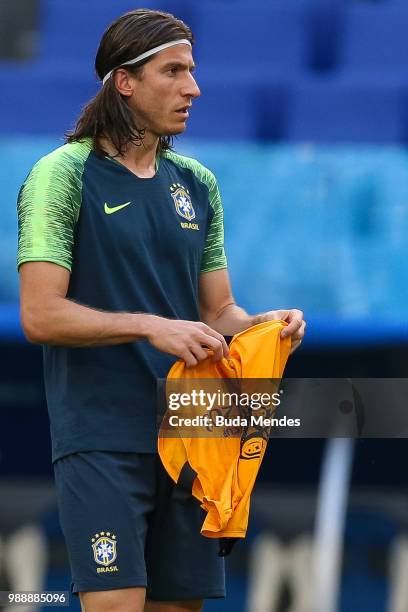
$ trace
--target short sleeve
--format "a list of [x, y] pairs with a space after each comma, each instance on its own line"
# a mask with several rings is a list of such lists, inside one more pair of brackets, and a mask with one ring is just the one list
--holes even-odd
[[227, 267], [227, 263], [224, 246], [224, 234], [223, 211], [221, 197], [215, 176], [211, 172], [207, 170], [206, 183], [209, 190], [209, 202], [214, 212], [207, 234], [201, 267], [201, 273], [213, 271]]
[[71, 271], [75, 226], [79, 215], [82, 193], [82, 176], [85, 159], [89, 153], [89, 148], [85, 149], [82, 143], [75, 145], [65, 145], [54, 151], [37, 162], [21, 187], [17, 202], [18, 220], [18, 248], [17, 265], [31, 261], [49, 261], [60, 265]]

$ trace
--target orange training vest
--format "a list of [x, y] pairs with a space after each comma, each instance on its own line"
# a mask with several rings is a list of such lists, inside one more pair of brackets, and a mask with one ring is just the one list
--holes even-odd
[[[244, 428], [243, 435], [230, 437], [169, 437], [164, 426], [164, 418], [159, 434], [158, 449], [163, 465], [173, 480], [180, 485], [182, 473], [188, 468], [194, 480], [190, 482], [192, 494], [200, 501], [207, 514], [201, 529], [202, 535], [213, 538], [243, 538], [246, 534], [249, 513], [250, 497], [266, 448], [269, 429], [262, 432], [259, 427]], [[269, 321], [254, 326], [234, 336], [230, 344], [230, 357], [214, 363], [209, 358], [188, 369], [182, 360], [177, 361], [168, 373], [167, 384], [174, 379], [185, 379], [187, 388], [192, 379], [281, 379], [289, 355], [291, 344], [290, 336], [281, 340], [280, 332], [287, 323], [280, 321]], [[171, 413], [168, 408], [165, 419]]]

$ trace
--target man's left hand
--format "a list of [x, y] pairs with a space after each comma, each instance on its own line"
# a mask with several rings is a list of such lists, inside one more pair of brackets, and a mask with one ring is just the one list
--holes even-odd
[[260, 323], [272, 320], [283, 320], [289, 324], [281, 331], [281, 337], [283, 338], [289, 336], [291, 337], [291, 355], [300, 345], [305, 333], [306, 323], [303, 317], [303, 311], [296, 309], [292, 309], [288, 310], [281, 310], [269, 311], [256, 316], [256, 323]]

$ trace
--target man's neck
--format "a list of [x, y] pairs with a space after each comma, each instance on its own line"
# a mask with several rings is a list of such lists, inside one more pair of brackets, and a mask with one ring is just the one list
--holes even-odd
[[129, 142], [123, 155], [118, 155], [116, 150], [108, 138], [101, 138], [101, 144], [110, 156], [123, 165], [140, 178], [152, 178], [156, 172], [156, 157], [159, 138], [146, 134], [141, 144], [137, 145]]

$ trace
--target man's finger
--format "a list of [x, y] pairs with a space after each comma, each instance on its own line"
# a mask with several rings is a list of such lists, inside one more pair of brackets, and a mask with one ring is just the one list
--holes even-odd
[[293, 318], [288, 325], [284, 330], [286, 333], [286, 335], [293, 335], [300, 328], [302, 324], [302, 320], [297, 318]]
[[202, 341], [200, 339], [200, 343], [207, 346], [213, 350], [214, 354], [212, 358], [213, 361], [219, 361], [223, 356], [223, 345], [221, 341], [217, 338], [206, 334]]
[[281, 333], [281, 337], [285, 337], [293, 335], [295, 332], [299, 330], [302, 325], [303, 319], [302, 320], [302, 315], [297, 315], [292, 318], [289, 323], [287, 327], [284, 328]]
[[300, 340], [304, 337], [306, 324], [303, 320], [300, 326], [292, 335], [292, 341], [295, 341]]
[[179, 356], [185, 361], [186, 367], [192, 367], [198, 364], [197, 360], [190, 350], [186, 350]]
[[293, 341], [292, 339], [291, 349], [290, 350], [290, 354], [292, 354], [298, 349], [301, 344], [302, 341], [301, 340], [297, 340]]
[[190, 351], [194, 356], [197, 360], [199, 362], [204, 360], [208, 357], [208, 353], [200, 344], [196, 344], [189, 347]]
[[206, 329], [206, 333], [214, 338], [220, 342], [222, 351], [221, 357], [228, 357], [229, 355], [229, 349], [224, 337], [220, 334], [211, 328]]
[[301, 326], [296, 335], [296, 337], [302, 340], [305, 334], [306, 324], [306, 323], [303, 319]]

